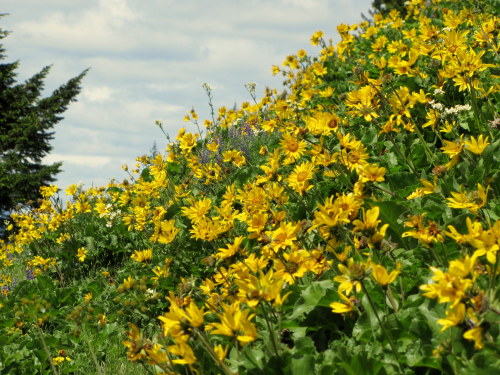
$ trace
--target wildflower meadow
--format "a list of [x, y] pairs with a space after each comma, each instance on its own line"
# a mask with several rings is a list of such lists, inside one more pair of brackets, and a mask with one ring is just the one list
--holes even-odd
[[410, 0], [402, 13], [377, 14], [355, 25], [338, 24], [339, 42], [335, 43], [319, 30], [310, 37], [317, 55], [300, 50], [272, 68], [272, 74], [283, 76], [284, 92], [268, 88], [261, 94], [253, 82], [246, 85], [249, 100], [234, 108], [214, 108], [212, 100], [217, 91], [203, 84], [213, 116], [202, 121], [194, 109], [183, 118], [199, 130], [194, 133], [182, 128], [177, 135], [168, 135], [158, 120], [158, 135], [170, 141], [164, 152], [138, 157], [136, 166], [123, 166], [131, 178], [99, 188], [69, 186], [65, 203], [54, 186], [42, 186], [43, 199], [33, 208], [23, 208], [12, 214], [9, 235], [0, 245], [0, 374], [18, 374], [322, 374], [499, 374], [500, 365], [500, 295], [499, 280], [500, 216], [500, 116], [499, 1]]

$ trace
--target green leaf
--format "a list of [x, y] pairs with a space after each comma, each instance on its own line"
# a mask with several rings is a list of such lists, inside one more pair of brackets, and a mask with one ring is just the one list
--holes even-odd
[[145, 168], [141, 173], [141, 178], [146, 182], [151, 182], [153, 179], [153, 177], [150, 172], [149, 168]]
[[404, 207], [392, 201], [370, 201], [371, 204], [380, 208], [379, 218], [381, 219], [383, 223], [389, 224], [388, 232], [393, 234], [392, 239], [393, 241], [400, 240], [402, 244], [406, 247], [408, 246], [408, 242], [406, 238], [402, 238], [402, 235], [405, 230], [402, 224], [398, 223], [398, 219], [403, 219], [405, 216], [405, 214], [408, 210]]
[[303, 290], [301, 294], [301, 298], [296, 302], [293, 313], [290, 317], [291, 320], [300, 318], [314, 309], [329, 290], [332, 290], [334, 285], [332, 280], [323, 280], [321, 281], [314, 282]]
[[383, 158], [385, 162], [390, 166], [388, 167], [396, 167], [399, 163], [397, 156], [394, 152], [389, 152], [385, 153]]
[[64, 289], [59, 289], [56, 291], [57, 303], [60, 305], [65, 305], [69, 302], [73, 302], [74, 299], [69, 300], [76, 295], [77, 295], [77, 288], [62, 288]]
[[291, 357], [291, 373], [294, 375], [315, 374], [315, 359], [314, 355], [308, 354], [307, 355], [295, 356]]
[[168, 207], [164, 217], [167, 220], [169, 220], [173, 218], [181, 209], [181, 208], [178, 204], [174, 204]]
[[88, 237], [85, 237], [86, 245], [86, 249], [92, 252], [96, 250], [95, 241], [94, 237], [90, 236], [86, 236]]
[[412, 145], [411, 150], [411, 159], [415, 167], [420, 168], [422, 168], [428, 166], [429, 162], [428, 163], [425, 147], [420, 143], [416, 143]]
[[120, 193], [124, 190], [122, 188], [114, 186], [110, 187], [109, 186], [106, 190], [106, 191], [108, 194], [111, 193]]
[[174, 175], [178, 173], [179, 173], [180, 169], [180, 165], [178, 163], [172, 162], [168, 162], [167, 165], [166, 169], [168, 173], [168, 174], [172, 174]]
[[36, 277], [36, 282], [35, 282], [40, 290], [41, 291], [47, 290], [51, 290], [55, 289], [55, 287], [52, 279], [49, 277], [45, 275], [40, 275]]

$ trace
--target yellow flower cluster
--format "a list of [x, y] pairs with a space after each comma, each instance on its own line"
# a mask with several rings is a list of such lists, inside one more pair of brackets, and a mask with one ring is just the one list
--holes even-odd
[[475, 268], [477, 256], [473, 255], [472, 257], [467, 256], [462, 259], [451, 261], [446, 273], [434, 267], [431, 268], [433, 272], [432, 283], [426, 284], [420, 287], [424, 292], [425, 296], [436, 299], [441, 303], [447, 303], [449, 306], [446, 311], [446, 318], [439, 319], [437, 323], [443, 326], [442, 331], [460, 324], [467, 325], [462, 336], [468, 340], [473, 340], [477, 349], [482, 349], [483, 345], [482, 332], [483, 330], [481, 325], [485, 311], [485, 306], [486, 300], [483, 292], [475, 287], [475, 281], [478, 276], [478, 272]]
[[[145, 285], [138, 286], [141, 276], [155, 288], [166, 288], [168, 308], [157, 318], [161, 326], [161, 339], [148, 340], [135, 324], [130, 323], [126, 342], [128, 360], [151, 364], [172, 375], [185, 365], [193, 373], [198, 372], [198, 358], [204, 352], [225, 375], [234, 373], [227, 365], [228, 351], [251, 347], [269, 334], [273, 355], [279, 355], [283, 343], [273, 336], [284, 316], [291, 294], [323, 280], [335, 286], [338, 298], [325, 304], [346, 319], [355, 319], [377, 303], [385, 303], [385, 314], [397, 314], [409, 293], [403, 283], [414, 276], [404, 255], [422, 251], [433, 274], [429, 283], [421, 286], [424, 295], [446, 305], [446, 316], [436, 321], [444, 328], [462, 327], [465, 340], [472, 340], [478, 350], [488, 338], [483, 328], [488, 310], [487, 278], [491, 289], [497, 284], [500, 232], [494, 176], [476, 176], [472, 184], [462, 172], [468, 168], [484, 168], [486, 156], [492, 165], [499, 137], [490, 130], [478, 105], [500, 91], [490, 55], [498, 56], [498, 17], [457, 6], [445, 9], [439, 22], [427, 14], [424, 0], [411, 0], [407, 5], [405, 17], [394, 11], [357, 25], [339, 25], [340, 42], [324, 41], [322, 31], [315, 32], [310, 41], [322, 49], [315, 59], [302, 50], [272, 69], [274, 74], [281, 73], [290, 92], [280, 95], [268, 88], [263, 98], [234, 109], [220, 108], [208, 125], [205, 137], [181, 129], [164, 154], [139, 157], [127, 181], [109, 184], [105, 189], [84, 189], [74, 184], [65, 192], [72, 197], [64, 208], [55, 201], [56, 186], [42, 187], [42, 199], [33, 211], [20, 211], [11, 216], [16, 230], [0, 248], [1, 287], [9, 285], [13, 255], [29, 250], [27, 266], [35, 275], [52, 270], [63, 280], [69, 258], [81, 272], [106, 265], [105, 277], [110, 281], [109, 258], [131, 263], [132, 272], [123, 275], [117, 293], [149, 293]], [[197, 123], [198, 117], [193, 108], [184, 119]], [[108, 315], [102, 314], [99, 322], [105, 326]], [[337, 66], [350, 66], [342, 75]], [[462, 101], [450, 107], [451, 97]], [[465, 215], [455, 218], [456, 209]], [[468, 232], [462, 235], [464, 222]]]

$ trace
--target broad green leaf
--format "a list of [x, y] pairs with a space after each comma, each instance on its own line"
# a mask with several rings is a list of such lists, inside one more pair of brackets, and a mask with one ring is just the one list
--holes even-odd
[[301, 298], [297, 302], [294, 307], [294, 310], [292, 314], [289, 319], [297, 319], [302, 317], [314, 309], [325, 295], [327, 291], [333, 289], [334, 285], [332, 280], [321, 280], [323, 281], [314, 282], [303, 290], [301, 294]]
[[388, 232], [394, 234], [391, 238], [392, 241], [401, 241], [401, 244], [407, 247], [408, 243], [407, 239], [402, 237], [402, 235], [405, 230], [405, 228], [397, 221], [405, 218], [405, 215], [408, 210], [404, 207], [392, 201], [371, 201], [371, 204], [380, 207], [379, 219], [381, 219], [383, 223], [389, 224]]
[[291, 358], [291, 374], [294, 375], [315, 374], [315, 357], [310, 354], [300, 356], [295, 356]]

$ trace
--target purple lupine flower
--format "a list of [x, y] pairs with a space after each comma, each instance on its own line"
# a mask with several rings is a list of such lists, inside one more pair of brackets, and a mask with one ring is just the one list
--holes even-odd
[[31, 280], [35, 279], [34, 270], [31, 268], [27, 268], [25, 271], [26, 279]]

